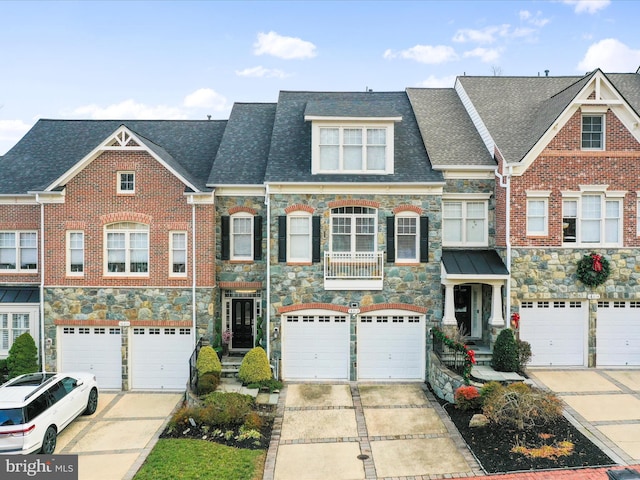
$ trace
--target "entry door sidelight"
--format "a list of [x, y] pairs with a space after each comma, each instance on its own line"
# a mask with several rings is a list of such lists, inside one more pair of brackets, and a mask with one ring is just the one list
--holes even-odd
[[236, 349], [251, 349], [253, 345], [254, 303], [254, 299], [232, 299], [232, 330], [233, 334], [231, 344], [231, 348]]

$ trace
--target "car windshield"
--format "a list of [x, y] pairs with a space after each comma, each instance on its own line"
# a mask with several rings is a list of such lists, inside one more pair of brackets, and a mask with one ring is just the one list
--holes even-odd
[[24, 423], [23, 418], [23, 412], [22, 408], [14, 408], [12, 409], [0, 409], [0, 426], [4, 426], [17, 425]]

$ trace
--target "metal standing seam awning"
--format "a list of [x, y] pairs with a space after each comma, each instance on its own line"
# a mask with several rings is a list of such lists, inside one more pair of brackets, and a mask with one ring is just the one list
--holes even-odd
[[502, 259], [495, 250], [443, 250], [441, 260], [443, 279], [463, 279], [468, 278], [468, 280], [493, 279], [509, 279], [509, 271]]
[[39, 303], [40, 299], [39, 291], [39, 287], [0, 287], [0, 304], [5, 303], [18, 303], [22, 304], [29, 303]]

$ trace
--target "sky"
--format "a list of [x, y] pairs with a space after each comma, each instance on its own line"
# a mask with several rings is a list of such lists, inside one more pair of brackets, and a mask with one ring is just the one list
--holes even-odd
[[185, 119], [227, 119], [234, 102], [276, 102], [280, 91], [401, 91], [409, 87], [453, 87], [457, 75], [537, 76], [548, 70], [551, 76], [582, 75], [598, 67], [605, 72], [635, 72], [640, 66], [640, 36], [637, 29], [640, 0], [569, 0], [335, 1], [151, 1], [22, 1], [0, 0], [0, 156], [7, 152], [39, 119]]

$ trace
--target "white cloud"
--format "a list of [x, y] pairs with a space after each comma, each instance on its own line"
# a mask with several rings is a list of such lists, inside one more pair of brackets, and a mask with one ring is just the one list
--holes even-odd
[[455, 75], [451, 76], [447, 76], [438, 78], [431, 74], [428, 78], [422, 81], [417, 84], [418, 87], [429, 88], [453, 88], [456, 79]]
[[628, 72], [635, 71], [640, 63], [640, 50], [634, 50], [622, 43], [617, 39], [609, 38], [600, 41], [591, 45], [588, 49], [584, 57], [579, 63], [577, 67], [579, 71], [590, 71], [599, 68], [606, 72]]
[[549, 19], [542, 17], [542, 11], [537, 11], [535, 15], [530, 12], [531, 11], [523, 10], [519, 12], [520, 20], [524, 21], [533, 25], [536, 27], [540, 28], [544, 26], [549, 23]]
[[183, 106], [191, 108], [205, 108], [212, 109], [216, 111], [223, 111], [227, 109], [227, 99], [222, 95], [209, 88], [201, 88], [186, 96], [183, 102]]
[[463, 56], [466, 58], [475, 57], [479, 58], [483, 62], [488, 63], [497, 60], [500, 56], [500, 50], [496, 49], [488, 49], [479, 47], [472, 50], [464, 52]]
[[82, 116], [94, 119], [183, 119], [187, 116], [178, 108], [161, 105], [157, 106], [149, 106], [136, 102], [132, 98], [118, 103], [104, 107], [94, 104], [79, 107], [71, 111], [71, 116]]
[[21, 120], [0, 120], [0, 155], [3, 155], [18, 142], [32, 126]]
[[268, 33], [258, 33], [257, 40], [254, 44], [254, 55], [270, 55], [284, 59], [304, 59], [316, 57], [316, 46], [312, 43], [299, 38], [282, 36], [272, 31]]
[[458, 57], [454, 49], [449, 46], [440, 45], [436, 46], [424, 45], [417, 45], [408, 49], [397, 52], [394, 52], [389, 49], [384, 52], [383, 57], [386, 59], [400, 58], [405, 59], [414, 60], [421, 63], [432, 64], [438, 64], [456, 60]]
[[504, 37], [508, 36], [510, 27], [507, 23], [499, 26], [493, 26], [487, 27], [481, 30], [467, 29], [461, 29], [456, 32], [452, 40], [455, 42], [463, 43], [470, 42], [482, 44], [489, 44], [495, 42], [498, 37]]
[[574, 6], [574, 11], [579, 14], [584, 13], [593, 14], [609, 6], [611, 2], [610, 0], [563, 0], [563, 4], [564, 3], [568, 5]]
[[278, 69], [269, 69], [262, 66], [257, 66], [255, 67], [247, 68], [243, 70], [235, 71], [236, 75], [246, 77], [271, 78], [285, 78], [290, 76], [283, 71]]

